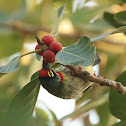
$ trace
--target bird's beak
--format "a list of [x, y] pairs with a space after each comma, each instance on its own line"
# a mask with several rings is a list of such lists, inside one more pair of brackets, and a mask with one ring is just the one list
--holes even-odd
[[45, 63], [44, 59], [43, 61], [43, 69], [49, 70], [48, 75], [49, 77], [53, 78], [55, 76], [55, 72], [51, 69], [48, 63]]

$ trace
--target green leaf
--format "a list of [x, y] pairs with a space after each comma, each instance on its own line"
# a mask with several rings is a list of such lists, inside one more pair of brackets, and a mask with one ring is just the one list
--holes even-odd
[[[111, 113], [118, 118], [122, 120], [126, 121], [126, 95], [120, 94], [114, 89], [111, 88], [110, 90], [109, 99], [109, 108]], [[126, 71], [124, 72], [120, 75], [118, 76], [116, 80], [117, 82], [121, 82], [122, 84], [122, 85], [126, 86]]]
[[10, 61], [7, 65], [1, 66], [0, 67], [0, 77], [1, 77], [6, 74], [9, 73], [16, 71], [19, 67], [19, 62], [20, 56], [18, 56], [16, 57]]
[[60, 17], [63, 13], [64, 10], [66, 6], [66, 4], [65, 4], [59, 8], [58, 13], [58, 18], [60, 18]]
[[15, 126], [24, 126], [29, 122], [32, 115], [33, 111], [37, 98], [39, 91], [40, 85], [38, 77], [36, 78], [35, 79], [36, 75], [36, 74], [37, 73], [33, 74], [32, 79], [27, 85], [23, 87], [19, 93], [12, 99], [9, 105], [6, 117], [7, 121], [8, 119], [8, 124]]
[[126, 122], [124, 121], [120, 121], [120, 122], [113, 125], [111, 126], [126, 126]]
[[36, 53], [36, 58], [39, 62], [41, 60], [42, 56], [41, 56]]
[[1, 66], [0, 67], [0, 77], [1, 77], [6, 74], [16, 71], [19, 67], [19, 60], [20, 58], [29, 54], [34, 53], [34, 51], [30, 52], [29, 52], [20, 56], [18, 56], [12, 59], [7, 65]]
[[99, 118], [99, 122], [97, 126], [111, 126], [109, 125], [113, 124], [117, 122], [117, 118], [110, 114], [112, 113], [109, 112], [109, 108], [108, 105], [109, 107], [109, 102], [105, 102], [107, 103], [101, 105], [96, 108], [97, 113], [100, 119]]
[[97, 107], [96, 110], [98, 114], [100, 119], [99, 124], [99, 125], [104, 126], [108, 126], [109, 118], [109, 116], [110, 112], [109, 114], [108, 102], [102, 105]]
[[126, 11], [121, 11], [123, 12], [120, 12], [114, 15], [116, 21], [123, 24], [126, 24]]
[[96, 49], [95, 46], [91, 46], [90, 43], [90, 38], [86, 36], [83, 36], [83, 38], [82, 36], [77, 44], [76, 43], [69, 46], [57, 53], [55, 59], [57, 60], [55, 61], [64, 65], [75, 65], [88, 66], [92, 64], [93, 64], [95, 57], [96, 53]]
[[32, 75], [31, 80], [35, 80], [34, 79], [39, 77], [39, 71], [38, 71]]
[[124, 25], [120, 23], [115, 20], [114, 14], [108, 12], [104, 12], [104, 13], [103, 17], [105, 21], [106, 21], [113, 26], [117, 28], [120, 27], [124, 26]]
[[117, 33], [122, 33], [120, 32], [125, 33], [126, 33], [126, 26], [124, 26], [122, 27], [116, 28], [116, 29], [108, 32], [104, 34], [97, 36], [93, 38], [91, 38], [91, 42], [94, 42], [102, 39], [108, 36], [109, 35]]
[[50, 35], [55, 36], [58, 34], [59, 25], [62, 19], [64, 10], [66, 5], [65, 3], [64, 5], [59, 8], [58, 13], [58, 18], [52, 29], [50, 33]]
[[122, 0], [122, 2], [126, 3], [126, 0]]
[[76, 110], [72, 113], [68, 115], [67, 115], [60, 119], [61, 120], [63, 120], [69, 118], [76, 117], [80, 116], [80, 115], [85, 113], [92, 109], [94, 109], [94, 108], [103, 104], [107, 102], [108, 101], [108, 97], [106, 95], [105, 97], [101, 97], [97, 99], [92, 100], [88, 102], [82, 106], [78, 109]]
[[99, 12], [103, 11], [106, 7], [106, 5], [104, 6], [99, 6], [92, 8], [82, 7], [84, 8], [79, 9], [70, 16], [70, 21], [71, 19], [72, 24], [78, 28], [78, 26], [82, 28], [83, 25], [87, 23], [90, 23], [88, 22], [94, 18], [94, 17], [99, 15]]

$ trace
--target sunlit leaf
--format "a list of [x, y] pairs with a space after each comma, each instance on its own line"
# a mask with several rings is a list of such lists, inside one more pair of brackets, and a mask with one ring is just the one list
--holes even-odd
[[8, 120], [8, 124], [15, 126], [25, 126], [30, 119], [32, 115], [33, 111], [37, 98], [39, 91], [40, 85], [38, 77], [36, 78], [35, 78], [36, 76], [36, 72], [35, 75], [32, 76], [32, 80], [25, 86], [21, 89], [21, 90], [11, 101], [8, 108], [7, 115], [6, 119]]
[[109, 35], [117, 33], [126, 33], [126, 26], [122, 26], [124, 27], [120, 27], [114, 30], [108, 32], [104, 34], [97, 36], [93, 38], [91, 38], [91, 42], [94, 42], [102, 39], [108, 36]]
[[19, 67], [19, 62], [20, 56], [18, 56], [16, 57], [10, 61], [7, 65], [1, 66], [0, 67], [0, 77], [1, 77], [6, 74], [9, 73], [16, 71]]
[[62, 50], [58, 53], [57, 53], [55, 58], [56, 60], [56, 62], [66, 65], [75, 65], [88, 66], [92, 64], [93, 64], [95, 58], [96, 52], [95, 46], [91, 46], [90, 43], [90, 38], [86, 36], [83, 36], [83, 38], [82, 36], [77, 44], [76, 43], [69, 46]]
[[[114, 89], [111, 88], [110, 90], [109, 101], [109, 108], [111, 113], [118, 118], [122, 120], [126, 121], [126, 95], [120, 94]], [[126, 86], [126, 71], [124, 72], [120, 75], [118, 76], [116, 80], [117, 82], [121, 82], [122, 84], [122, 85]]]
[[58, 13], [58, 18], [52, 29], [50, 33], [50, 35], [54, 36], [58, 34], [59, 25], [62, 19], [64, 10], [66, 5], [65, 3], [64, 5], [59, 8]]
[[115, 20], [120, 23], [126, 24], [126, 11], [121, 11], [123, 12], [120, 12], [116, 14], [115, 15]]

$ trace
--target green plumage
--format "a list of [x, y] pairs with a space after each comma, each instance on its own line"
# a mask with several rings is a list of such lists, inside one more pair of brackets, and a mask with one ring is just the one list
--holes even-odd
[[65, 99], [69, 99], [78, 98], [82, 96], [85, 91], [87, 91], [88, 88], [92, 86], [92, 83], [87, 80], [84, 77], [83, 79], [77, 76], [73, 76], [71, 75], [71, 71], [67, 68], [63, 66], [58, 67], [60, 68], [55, 69], [55, 71], [59, 71], [61, 72], [65, 75], [64, 80], [61, 84], [61, 80], [59, 76], [55, 73], [55, 75], [56, 76], [52, 77], [39, 78], [42, 85], [48, 92], [58, 97]]

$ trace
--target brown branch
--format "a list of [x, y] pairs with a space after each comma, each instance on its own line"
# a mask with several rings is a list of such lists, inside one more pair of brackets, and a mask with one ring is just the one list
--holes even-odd
[[84, 77], [86, 77], [89, 81], [97, 83], [102, 86], [106, 86], [116, 89], [119, 93], [124, 94], [126, 94], [126, 87], [124, 86], [119, 82], [118, 82], [111, 80], [108, 79], [100, 76], [91, 75], [89, 72], [85, 71], [84, 71], [78, 67], [76, 66], [66, 65], [66, 67], [67, 67], [73, 72], [75, 72], [73, 73], [83, 78]]
[[[42, 31], [48, 32], [48, 33], [52, 30], [50, 28], [43, 25], [44, 26], [35, 26], [27, 24], [20, 22], [17, 22], [13, 23], [7, 23], [9, 24], [5, 23], [7, 24], [0, 23], [0, 28], [9, 28], [25, 34], [30, 33], [35, 34], [35, 32]], [[80, 34], [82, 33], [76, 32], [71, 34], [59, 33], [59, 35], [64, 36], [64, 35], [68, 37], [73, 37], [73, 36], [79, 39], [82, 35]], [[126, 46], [126, 43], [111, 42], [111, 41], [104, 39], [103, 38], [102, 42], [110, 44], [122, 46]]]
[[[11, 24], [7, 23], [9, 24], [5, 23], [7, 24], [0, 23], [0, 28], [9, 28], [13, 30], [15, 30], [22, 33], [26, 34], [29, 33], [34, 34], [39, 31], [49, 32], [48, 33], [52, 30], [48, 27], [43, 25], [41, 26], [35, 26], [27, 24], [20, 22], [16, 22], [14, 23], [9, 23]], [[73, 36], [79, 39], [81, 36], [82, 35], [78, 32], [76, 32], [71, 34], [59, 33], [59, 35], [69, 37], [73, 37]]]
[[7, 28], [9, 28], [20, 32], [33, 33], [37, 32], [38, 31], [43, 31], [50, 32], [50, 29], [47, 28], [43, 26], [39, 27], [38, 25], [38, 27], [26, 24], [19, 22], [18, 23], [6, 24], [0, 24], [0, 27]]
[[102, 86], [106, 86], [116, 89], [118, 92], [122, 94], [126, 94], [126, 87], [124, 86], [119, 82], [113, 81], [103, 77], [99, 77], [90, 75], [90, 73], [86, 71], [84, 71], [84, 76], [86, 76], [87, 77], [89, 81], [97, 83], [101, 85]]

